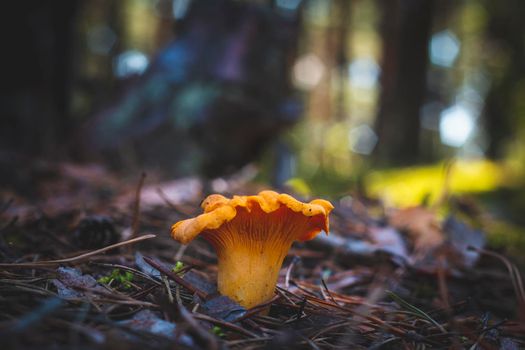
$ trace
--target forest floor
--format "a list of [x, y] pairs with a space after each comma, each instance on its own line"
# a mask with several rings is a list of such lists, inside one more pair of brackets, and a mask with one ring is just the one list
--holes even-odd
[[[207, 186], [192, 178], [160, 182], [150, 176], [124, 180], [100, 168], [45, 164], [0, 191], [0, 341], [3, 349], [160, 349], [164, 348], [219, 349], [292, 349], [525, 349], [525, 292], [520, 272], [510, 258], [487, 247], [482, 230], [472, 228], [459, 214], [441, 218], [434, 208], [385, 209], [380, 202], [354, 195], [333, 202], [330, 235], [321, 234], [310, 242], [294, 244], [283, 265], [274, 298], [264, 305], [247, 310], [216, 292], [216, 255], [204, 240], [198, 239], [184, 247], [170, 237], [169, 228], [176, 221], [197, 215], [207, 187], [218, 188], [226, 195], [255, 193], [264, 188], [241, 178], [216, 181]], [[463, 216], [476, 212], [463, 205], [459, 207]], [[259, 311], [269, 308], [267, 315]]]

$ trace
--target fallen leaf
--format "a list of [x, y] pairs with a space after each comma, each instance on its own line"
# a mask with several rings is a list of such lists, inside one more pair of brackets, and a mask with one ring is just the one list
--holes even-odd
[[[159, 271], [147, 263], [145, 262], [144, 257], [140, 252], [136, 252], [135, 257], [135, 265], [144, 273], [152, 277], [160, 279], [161, 275]], [[167, 265], [157, 261], [159, 264], [166, 265], [166, 269], [170, 269]]]
[[422, 258], [443, 244], [445, 237], [435, 213], [431, 210], [423, 207], [412, 207], [399, 210], [390, 215], [389, 221], [392, 226], [399, 230], [406, 231], [412, 241], [414, 248], [414, 256], [416, 260]]
[[53, 279], [52, 282], [57, 289], [59, 297], [67, 299], [84, 297], [84, 290], [91, 289], [106, 291], [103, 287], [99, 285], [95, 278], [90, 275], [82, 275], [81, 271], [77, 269], [68, 267], [59, 267], [57, 270], [57, 279]]
[[461, 264], [465, 267], [472, 267], [477, 261], [479, 257], [479, 252], [468, 248], [473, 247], [480, 249], [484, 247], [486, 242], [485, 236], [482, 231], [476, 230], [452, 216], [449, 216], [443, 225], [443, 230], [447, 237], [447, 242], [451, 244], [454, 249], [455, 249], [461, 260]]
[[242, 316], [246, 313], [246, 309], [240, 305], [236, 302], [226, 296], [218, 296], [207, 301], [202, 305], [203, 311], [208, 315], [217, 319], [228, 321], [232, 321]]
[[[160, 335], [172, 339], [177, 339], [177, 327], [174, 323], [161, 319], [153, 312], [149, 310], [142, 310], [137, 313], [130, 319], [118, 322], [120, 324], [128, 327], [134, 330], [141, 331], [145, 331], [150, 333]], [[186, 335], [183, 335], [178, 338], [180, 342], [185, 345], [191, 347], [194, 345], [192, 338]]]

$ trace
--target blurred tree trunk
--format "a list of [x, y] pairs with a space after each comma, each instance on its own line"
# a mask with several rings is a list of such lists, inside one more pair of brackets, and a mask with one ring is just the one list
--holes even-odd
[[[318, 121], [324, 121], [320, 124], [325, 130], [321, 131], [324, 133], [331, 122], [344, 120], [346, 116], [346, 104], [345, 97], [348, 74], [347, 68], [348, 32], [351, 20], [350, 16], [351, 4], [349, 0], [318, 2], [319, 6], [325, 6], [330, 8], [324, 11], [319, 11], [317, 20], [306, 27], [306, 35], [309, 42], [308, 49], [319, 58], [323, 65], [323, 74], [318, 84], [310, 91], [307, 109], [311, 118]], [[323, 147], [317, 149], [320, 168], [324, 168], [331, 159]]]
[[[347, 66], [348, 32], [350, 24], [350, 1], [346, 0], [338, 0], [324, 5], [330, 7], [328, 14], [328, 18], [323, 18], [320, 22], [313, 25], [308, 34], [312, 52], [320, 58], [324, 65], [324, 71], [323, 76], [319, 83], [311, 92], [309, 102], [309, 109], [314, 119], [329, 120], [333, 118], [338, 119], [343, 119], [345, 113], [344, 108], [345, 101], [344, 94], [346, 90], [347, 78]], [[337, 87], [334, 92], [334, 79], [336, 79]]]
[[37, 155], [56, 152], [58, 143], [65, 140], [70, 128], [68, 115], [70, 98], [72, 59], [72, 44], [78, 0], [42, 1], [28, 0], [11, 1], [3, 12], [2, 29], [3, 63], [0, 69], [2, 78], [0, 85], [0, 149]]
[[336, 64], [336, 58], [334, 54], [337, 51], [331, 36], [331, 30], [329, 27], [314, 26], [309, 32], [310, 50], [320, 59], [323, 64], [323, 75], [319, 82], [310, 93], [309, 104], [308, 110], [314, 119], [319, 120], [330, 120], [333, 114], [332, 103], [332, 72]]
[[428, 58], [428, 43], [431, 32], [434, 7], [434, 0], [378, 0], [382, 15], [380, 32], [382, 36], [383, 46], [383, 56], [381, 82], [382, 86], [379, 109], [376, 121], [376, 128], [379, 139], [376, 151], [376, 159], [383, 163], [396, 164], [412, 163], [419, 160], [420, 110], [424, 101], [426, 89], [426, 77]]
[[336, 120], [343, 120], [347, 119], [348, 109], [346, 95], [347, 95], [348, 77], [348, 59], [349, 33], [351, 22], [351, 2], [347, 0], [340, 0], [335, 3], [335, 14], [338, 18], [338, 24], [334, 31], [335, 31], [334, 36], [336, 49], [335, 56], [338, 82], [337, 90], [338, 88], [334, 111]]
[[523, 23], [525, 16], [525, 2], [521, 0], [508, 0], [506, 1], [484, 1], [489, 17], [486, 34], [489, 48], [493, 55], [492, 59], [500, 63], [489, 67], [493, 80], [487, 96], [484, 111], [485, 120], [489, 137], [489, 143], [487, 153], [490, 157], [502, 157], [506, 147], [511, 140], [517, 136], [517, 131], [525, 129], [525, 104], [523, 99], [525, 92], [525, 27]]

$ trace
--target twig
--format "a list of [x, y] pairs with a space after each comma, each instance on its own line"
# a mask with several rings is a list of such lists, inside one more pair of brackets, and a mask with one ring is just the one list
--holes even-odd
[[[163, 282], [165, 287], [168, 294], [168, 299], [171, 305], [174, 301], [174, 298], [172, 294], [171, 289], [169, 285], [169, 282], [166, 276], [163, 276], [162, 279]], [[181, 297], [177, 298], [178, 299]]]
[[522, 279], [521, 274], [518, 268], [504, 256], [498, 253], [475, 247], [469, 246], [468, 248], [476, 251], [480, 253], [488, 255], [496, 258], [503, 262], [507, 269], [509, 273], [511, 280], [517, 299], [520, 310], [520, 314], [521, 318], [525, 318], [525, 290]]
[[443, 333], [447, 333], [443, 326], [433, 319], [432, 317], [422, 310], [409, 303], [391, 291], [386, 290], [386, 294], [389, 296], [401, 306], [410, 311], [424, 319], [425, 319], [434, 325]]
[[232, 323], [225, 321], [219, 320], [209, 316], [202, 314], [198, 313], [194, 313], [193, 316], [197, 319], [204, 321], [207, 321], [212, 323], [229, 329], [238, 333], [246, 335], [252, 338], [256, 338], [259, 336], [247, 330]]
[[217, 340], [214, 336], [203, 329], [195, 319], [197, 317], [186, 310], [183, 306], [179, 306], [178, 309], [180, 315], [201, 338], [205, 340], [208, 344], [208, 348], [214, 350], [219, 349], [219, 345]]
[[134, 238], [137, 236], [139, 228], [140, 220], [140, 207], [141, 191], [146, 177], [146, 173], [144, 172], [143, 172], [139, 181], [139, 183], [136, 190], [133, 214], [132, 228], [131, 237]]
[[406, 337], [406, 332], [402, 329], [391, 325], [384, 321], [379, 318], [372, 315], [367, 315], [337, 304], [332, 303], [319, 298], [306, 295], [307, 299], [315, 303], [335, 308], [350, 314], [370, 321], [372, 325], [376, 328], [383, 328], [394, 334], [402, 337]]
[[272, 337], [261, 337], [257, 338], [245, 339], [237, 340], [233, 340], [228, 342], [228, 345], [233, 348], [233, 347], [237, 347], [241, 348], [242, 346], [246, 344], [250, 344], [260, 342], [265, 342], [269, 341], [273, 339]]
[[155, 280], [155, 284], [149, 287], [145, 288], [138, 292], [130, 296], [135, 299], [139, 299], [144, 297], [149, 294], [154, 290], [160, 286], [160, 283], [156, 281]]
[[[327, 294], [330, 299], [334, 304], [338, 304], [332, 295], [327, 286], [326, 283], [322, 277], [321, 279], [322, 285], [324, 288]], [[321, 287], [321, 291], [323, 292], [323, 290]], [[323, 295], [324, 297], [324, 292]]]
[[[136, 300], [127, 300], [113, 299], [109, 298], [107, 299], [101, 298], [97, 298], [95, 301], [98, 303], [113, 303], [125, 305], [129, 305], [154, 308], [159, 308], [159, 306], [158, 305], [153, 303]], [[78, 301], [83, 301], [83, 299], [79, 299]]]
[[307, 303], [307, 298], [305, 297], [303, 297], [303, 299], [299, 304], [300, 307], [299, 308], [297, 311], [295, 318], [292, 322], [297, 322], [301, 319], [304, 312], [305, 307]]
[[310, 335], [310, 340], [314, 340], [318, 338], [322, 335], [338, 328], [343, 327], [350, 326], [355, 322], [347, 320], [343, 320], [343, 321], [336, 322], [327, 326], [320, 330]]
[[175, 261], [181, 261], [184, 254], [188, 246], [189, 245], [185, 245], [181, 244], [175, 256]]
[[167, 196], [161, 188], [157, 188], [156, 191], [157, 193], [166, 204], [172, 209], [176, 211], [179, 211], [177, 207]]
[[70, 258], [60, 259], [56, 260], [40, 261], [29, 263], [0, 263], [0, 267], [9, 268], [30, 268], [44, 266], [51, 266], [60, 264], [78, 262], [85, 259], [113, 249], [142, 241], [156, 237], [156, 234], [147, 234], [145, 235], [121, 242], [99, 249]]
[[233, 320], [232, 323], [236, 323], [248, 319], [253, 316], [259, 313], [264, 309], [266, 308], [274, 302], [281, 298], [281, 295], [275, 295], [273, 298], [266, 302], [260, 304], [248, 310], [247, 310], [245, 314]]
[[446, 279], [445, 262], [446, 264], [445, 258], [442, 254], [437, 257], [439, 264], [437, 268], [437, 274], [439, 290], [444, 306], [445, 309], [448, 310], [450, 309], [450, 304], [448, 295], [449, 295]]
[[286, 289], [288, 289], [290, 280], [291, 272], [296, 263], [300, 261], [300, 257], [296, 256], [294, 256], [291, 262], [286, 271], [285, 279], [285, 283], [284, 284]]
[[185, 210], [181, 209], [179, 205], [177, 205], [170, 200], [166, 194], [161, 188], [157, 188], [156, 191], [164, 202], [172, 209], [181, 214], [187, 217], [191, 216], [193, 214], [187, 210]]
[[156, 269], [161, 273], [165, 275], [191, 292], [198, 295], [201, 299], [206, 300], [209, 298], [209, 295], [205, 292], [192, 285], [181, 277], [175, 273], [167, 269], [163, 266], [159, 264], [152, 259], [148, 257], [144, 256], [143, 260], [151, 266]]

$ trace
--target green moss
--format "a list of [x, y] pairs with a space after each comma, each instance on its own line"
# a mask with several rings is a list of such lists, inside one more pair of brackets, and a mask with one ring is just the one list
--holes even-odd
[[134, 276], [131, 272], [127, 271], [123, 271], [117, 268], [112, 270], [110, 275], [101, 277], [98, 280], [99, 283], [110, 284], [114, 282], [118, 283], [118, 285], [123, 287], [123, 288], [127, 289], [131, 288], [131, 283], [129, 283], [133, 280]]
[[172, 269], [173, 272], [178, 273], [185, 267], [184, 263], [180, 261], [177, 261], [175, 265]]
[[217, 326], [214, 326], [211, 331], [213, 331], [211, 332], [217, 336], [222, 338], [226, 336], [226, 335], [223, 331], [221, 327]]

